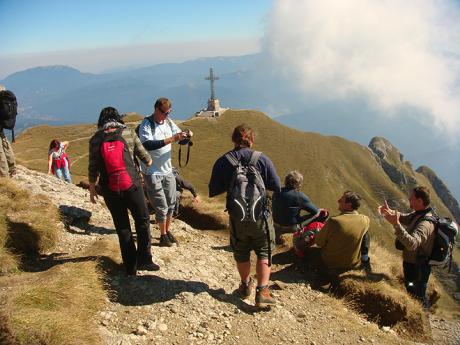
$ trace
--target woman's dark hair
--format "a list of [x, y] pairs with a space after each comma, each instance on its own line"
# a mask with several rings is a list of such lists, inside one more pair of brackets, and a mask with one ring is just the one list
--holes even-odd
[[49, 150], [53, 150], [57, 148], [59, 148], [60, 144], [60, 143], [57, 139], [53, 139], [50, 143]]
[[103, 108], [100, 114], [97, 125], [100, 127], [109, 122], [118, 122], [124, 124], [122, 118], [116, 109], [112, 107], [106, 107], [104, 108]]

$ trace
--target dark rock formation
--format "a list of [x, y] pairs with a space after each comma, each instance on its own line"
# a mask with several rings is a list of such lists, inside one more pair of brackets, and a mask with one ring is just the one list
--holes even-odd
[[408, 191], [417, 184], [417, 181], [412, 170], [410, 163], [403, 160], [403, 156], [398, 149], [391, 144], [387, 139], [380, 137], [373, 137], [368, 146], [373, 153], [385, 172], [393, 182], [399, 186], [403, 191]]

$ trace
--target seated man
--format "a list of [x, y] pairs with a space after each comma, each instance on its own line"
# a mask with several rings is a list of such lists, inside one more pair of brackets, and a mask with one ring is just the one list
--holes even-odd
[[173, 168], [173, 173], [175, 177], [176, 183], [176, 201], [175, 208], [173, 214], [173, 218], [177, 218], [179, 215], [180, 207], [180, 203], [184, 189], [190, 191], [190, 192], [193, 196], [194, 200], [195, 203], [199, 203], [200, 199], [192, 183], [186, 180], [180, 175], [178, 170], [177, 168]]
[[368, 255], [369, 243], [369, 237], [368, 232], [370, 221], [368, 217], [357, 212], [357, 210], [360, 206], [360, 197], [356, 192], [346, 191], [338, 201], [338, 208], [341, 213], [330, 218], [322, 230], [316, 235], [315, 240], [316, 245], [320, 247], [321, 257], [321, 263], [330, 271], [341, 272], [357, 268], [363, 265], [370, 269], [370, 263]]
[[[303, 181], [303, 176], [297, 171], [290, 171], [285, 178], [285, 187], [282, 188], [280, 192], [274, 194], [273, 199], [273, 217], [276, 237], [275, 239], [277, 244], [281, 244], [283, 243], [280, 236], [284, 233], [294, 233], [299, 227], [299, 225], [318, 214], [318, 209], [305, 194], [300, 191]], [[309, 213], [302, 216], [300, 214], [302, 210], [306, 211]]]

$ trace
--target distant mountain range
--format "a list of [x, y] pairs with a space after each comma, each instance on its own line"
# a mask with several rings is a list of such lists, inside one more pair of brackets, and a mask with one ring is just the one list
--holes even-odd
[[302, 94], [292, 82], [274, 74], [261, 55], [248, 55], [239, 57], [204, 58], [181, 63], [160, 64], [126, 71], [98, 74], [83, 73], [71, 67], [65, 66], [38, 67], [15, 73], [0, 81], [17, 95], [20, 107], [17, 130], [44, 123], [52, 125], [95, 122], [101, 109], [111, 104], [122, 112], [135, 112], [146, 115], [151, 113], [155, 99], [164, 95], [173, 101], [174, 119], [185, 119], [206, 106], [210, 91], [209, 82], [204, 79], [208, 74], [211, 66], [220, 78], [216, 83], [216, 94], [223, 106], [239, 109], [256, 109], [262, 111], [282, 123], [300, 130], [314, 131], [329, 135], [338, 135], [358, 142], [366, 146], [373, 136], [385, 136], [406, 154], [408, 159], [418, 166], [426, 165], [434, 169], [456, 196], [460, 197], [460, 181], [457, 177], [460, 166], [460, 148], [449, 144], [428, 125], [423, 125], [417, 121], [417, 110], [407, 109], [405, 117], [390, 118], [374, 111], [364, 99], [325, 101]]

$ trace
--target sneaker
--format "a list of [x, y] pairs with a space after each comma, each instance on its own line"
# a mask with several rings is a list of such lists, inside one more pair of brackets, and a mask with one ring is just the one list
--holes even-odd
[[237, 292], [243, 300], [249, 297], [254, 287], [254, 283], [251, 277], [248, 283], [241, 282], [237, 290]]
[[137, 268], [139, 270], [153, 271], [157, 271], [160, 270], [160, 266], [152, 262], [151, 263], [139, 264]]
[[263, 308], [276, 304], [276, 301], [272, 296], [269, 291], [268, 286], [265, 286], [261, 288], [257, 287], [256, 291], [255, 302], [256, 307]]
[[178, 245], [179, 245], [178, 241], [177, 240], [169, 230], [166, 234], [168, 237], [170, 242], [175, 243]]
[[170, 240], [167, 234], [163, 235], [161, 235], [160, 238], [159, 246], [162, 247], [169, 247], [173, 246], [173, 244]]

